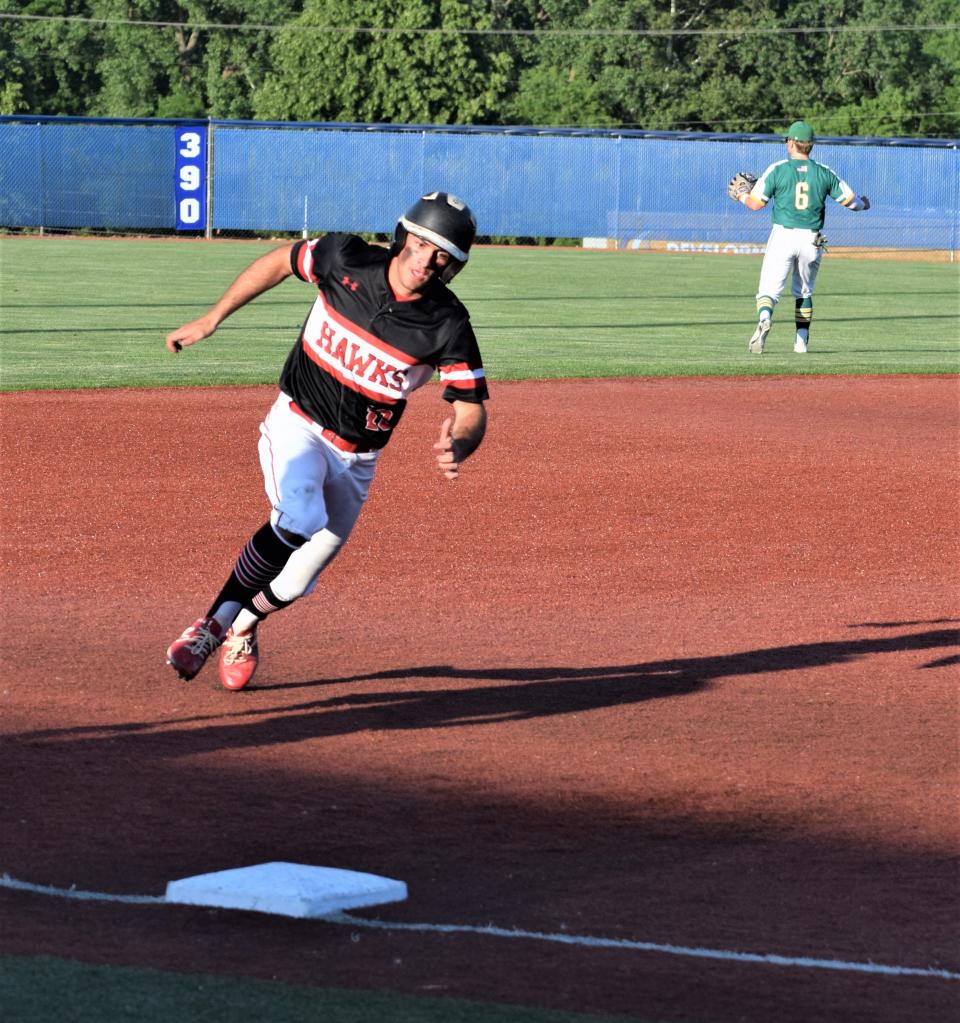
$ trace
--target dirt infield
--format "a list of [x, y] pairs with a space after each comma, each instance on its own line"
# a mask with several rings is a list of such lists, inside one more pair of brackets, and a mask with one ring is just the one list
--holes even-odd
[[[265, 624], [257, 687], [236, 695], [218, 688], [213, 668], [184, 685], [162, 664], [165, 645], [205, 607], [265, 510], [256, 458], [256, 429], [272, 388], [3, 394], [3, 816], [0, 873], [32, 883], [159, 896], [169, 879], [275, 859], [369, 871], [407, 881], [409, 901], [364, 913], [380, 920], [485, 926], [829, 961], [960, 971], [958, 851], [958, 380], [944, 377], [808, 378], [577, 381], [494, 385], [489, 440], [456, 485], [436, 477], [430, 448], [444, 410], [433, 394], [414, 402], [383, 463], [357, 534], [312, 596]], [[78, 902], [0, 889], [0, 951], [406, 992], [699, 1023], [824, 1020], [947, 1023], [960, 1009], [960, 982], [931, 976], [887, 975], [464, 934], [376, 931], [248, 913]]]

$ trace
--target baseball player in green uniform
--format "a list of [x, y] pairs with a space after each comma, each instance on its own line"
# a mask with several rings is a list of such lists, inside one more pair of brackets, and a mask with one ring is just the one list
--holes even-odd
[[788, 128], [785, 139], [787, 158], [769, 165], [752, 188], [742, 190], [735, 198], [749, 209], [758, 211], [773, 199], [773, 224], [766, 246], [756, 299], [758, 323], [748, 345], [749, 353], [761, 354], [772, 323], [773, 311], [792, 272], [792, 291], [795, 302], [795, 353], [807, 353], [813, 309], [812, 295], [826, 241], [821, 232], [824, 224], [826, 199], [830, 197], [848, 209], [857, 211], [870, 209], [867, 196], [858, 196], [832, 169], [811, 159], [814, 137], [813, 129], [805, 121], [796, 121]]

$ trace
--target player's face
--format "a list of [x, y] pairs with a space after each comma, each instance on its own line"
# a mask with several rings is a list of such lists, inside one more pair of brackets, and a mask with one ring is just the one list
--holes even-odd
[[433, 279], [438, 272], [450, 262], [450, 255], [431, 243], [408, 232], [404, 247], [391, 263], [389, 271], [389, 279], [394, 291], [401, 297], [409, 297], [422, 291]]

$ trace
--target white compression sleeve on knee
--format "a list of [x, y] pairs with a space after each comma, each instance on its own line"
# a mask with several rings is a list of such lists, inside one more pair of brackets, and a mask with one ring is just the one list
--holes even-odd
[[316, 533], [304, 544], [291, 555], [285, 566], [272, 582], [271, 587], [276, 597], [285, 601], [292, 601], [309, 592], [318, 575], [322, 572], [338, 553], [345, 541], [327, 529], [323, 529]]

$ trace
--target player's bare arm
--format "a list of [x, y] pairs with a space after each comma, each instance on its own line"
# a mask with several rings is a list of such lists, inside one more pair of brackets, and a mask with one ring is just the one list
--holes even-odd
[[273, 250], [260, 257], [239, 274], [215, 305], [202, 316], [181, 326], [166, 336], [166, 347], [170, 352], [175, 353], [210, 336], [229, 315], [291, 275], [290, 257], [293, 243]]
[[454, 416], [443, 421], [439, 440], [434, 446], [438, 466], [447, 479], [454, 480], [458, 478], [461, 464], [478, 448], [485, 434], [487, 418], [485, 404], [456, 401], [452, 403]]

